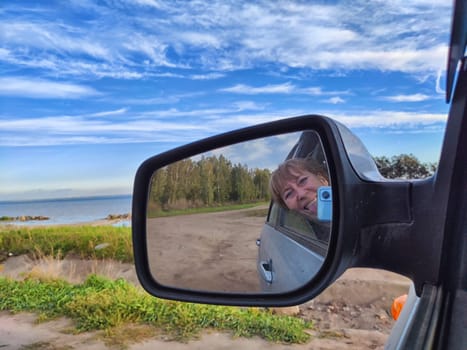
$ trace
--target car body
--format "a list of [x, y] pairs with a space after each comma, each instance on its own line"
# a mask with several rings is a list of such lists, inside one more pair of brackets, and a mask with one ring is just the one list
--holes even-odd
[[[467, 62], [465, 58], [467, 39], [467, 1], [459, 0], [454, 3], [454, 11], [450, 44], [446, 98], [450, 106], [445, 136], [438, 168], [434, 176], [421, 180], [386, 180], [382, 178], [358, 138], [342, 125], [326, 117], [313, 115], [272, 122], [238, 130], [199, 141], [150, 158], [140, 166], [135, 179], [133, 210], [133, 237], [136, 267], [141, 283], [149, 293], [159, 297], [193, 302], [251, 306], [283, 306], [299, 304], [312, 299], [329, 286], [347, 269], [353, 267], [368, 267], [384, 269], [409, 277], [413, 283], [407, 302], [388, 340], [387, 349], [465, 349], [467, 345], [467, 121]], [[154, 172], [171, 163], [211, 150], [241, 142], [248, 142], [274, 135], [313, 130], [321, 139], [331, 177], [333, 209], [332, 230], [327, 251], [320, 269], [296, 286], [285, 287], [279, 291], [242, 293], [187, 289], [179, 286], [168, 286], [159, 283], [148, 267], [151, 252], [147, 247], [146, 215], [148, 187]], [[273, 235], [285, 225], [277, 220], [276, 209], [273, 205], [270, 210], [265, 235], [271, 226]], [[294, 244], [287, 235], [283, 235], [285, 245]], [[260, 257], [267, 271], [269, 258]]]
[[[323, 264], [327, 249], [327, 242], [317, 238], [309, 222], [303, 216], [287, 210], [272, 202], [266, 221], [263, 227], [258, 244], [258, 272], [262, 290], [266, 292], [280, 292], [302, 286], [309, 278], [317, 273]], [[307, 264], [302, 263], [307, 260]]]

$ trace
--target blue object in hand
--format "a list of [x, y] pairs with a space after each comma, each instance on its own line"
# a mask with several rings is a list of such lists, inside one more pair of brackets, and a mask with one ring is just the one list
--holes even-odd
[[330, 186], [323, 186], [318, 188], [318, 194], [317, 192], [318, 200], [317, 211], [318, 221], [324, 221], [329, 222], [332, 218], [332, 191]]

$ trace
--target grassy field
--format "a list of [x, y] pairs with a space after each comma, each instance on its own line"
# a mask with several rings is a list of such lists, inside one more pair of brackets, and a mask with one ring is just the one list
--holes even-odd
[[[230, 332], [237, 336], [251, 337], [256, 335], [275, 342], [294, 343], [304, 343], [310, 338], [306, 331], [313, 325], [298, 318], [276, 315], [265, 309], [229, 307], [174, 302], [151, 297], [140, 288], [122, 279], [112, 280], [91, 274], [83, 284], [71, 284], [63, 280], [31, 275], [20, 281], [0, 277], [0, 310], [15, 312], [27, 311], [37, 313], [42, 321], [64, 316], [75, 320], [77, 331], [104, 330], [110, 338], [123, 325], [138, 325], [147, 327], [151, 330], [147, 336], [153, 336], [161, 332], [176, 340], [185, 340], [197, 336], [202, 329], [213, 329]], [[62, 258], [70, 254], [78, 255], [83, 259], [112, 259], [124, 262], [132, 262], [131, 229], [123, 227], [103, 226], [9, 227], [0, 227], [0, 251], [4, 259], [9, 255], [27, 254], [35, 258], [48, 257]], [[120, 345], [136, 339], [134, 334], [130, 333], [118, 341]]]

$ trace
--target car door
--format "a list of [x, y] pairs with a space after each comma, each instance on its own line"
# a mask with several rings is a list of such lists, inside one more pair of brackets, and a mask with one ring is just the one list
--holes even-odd
[[[327, 249], [327, 241], [319, 239], [311, 224], [304, 216], [280, 207], [277, 203], [271, 202], [267, 220], [263, 227], [258, 244], [258, 273], [262, 292], [282, 292], [294, 289], [304, 285], [309, 279], [317, 273], [322, 266]], [[307, 260], [307, 264], [302, 263]]]

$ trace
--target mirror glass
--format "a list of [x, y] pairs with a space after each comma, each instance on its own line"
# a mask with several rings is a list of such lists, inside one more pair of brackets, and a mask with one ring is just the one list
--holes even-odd
[[148, 195], [147, 218], [147, 245], [150, 269], [155, 280], [162, 285], [184, 289], [231, 293], [273, 293], [286, 292], [301, 287], [313, 278], [322, 265], [327, 252], [331, 230], [332, 212], [332, 196], [330, 176], [320, 138], [314, 130], [295, 133], [283, 134], [248, 141], [217, 149], [176, 162], [158, 170], [153, 174]]

